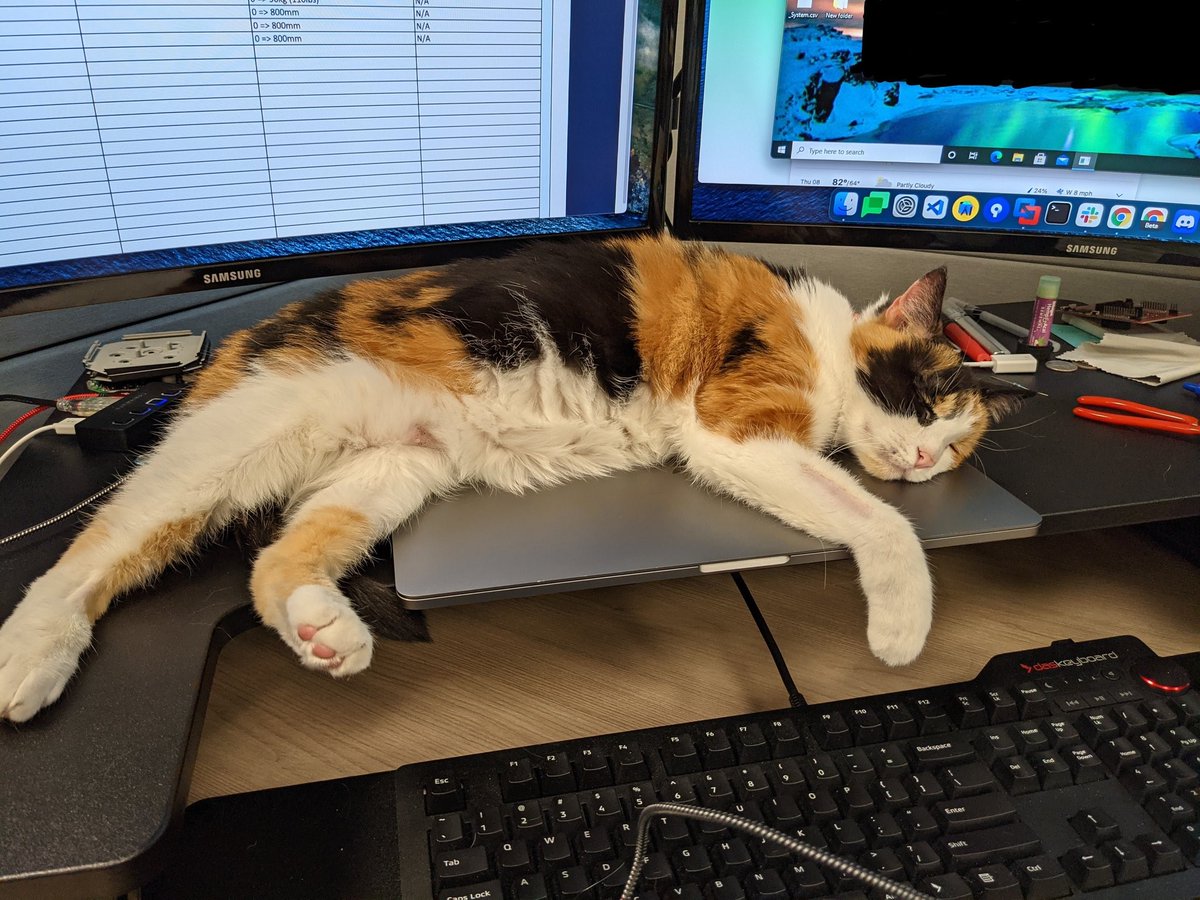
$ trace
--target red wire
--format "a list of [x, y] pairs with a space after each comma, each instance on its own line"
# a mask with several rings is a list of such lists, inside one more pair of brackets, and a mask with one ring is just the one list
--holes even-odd
[[[43, 412], [53, 408], [49, 406], [40, 406], [26, 412], [19, 417], [3, 430], [0, 434], [0, 443], [7, 439], [20, 425], [29, 419]], [[100, 395], [93, 393], [79, 393], [65, 396], [57, 399], [64, 400], [70, 400], [92, 398]]]
[[52, 408], [48, 406], [41, 406], [32, 409], [26, 412], [19, 417], [0, 433], [0, 444], [23, 423], [30, 418]]

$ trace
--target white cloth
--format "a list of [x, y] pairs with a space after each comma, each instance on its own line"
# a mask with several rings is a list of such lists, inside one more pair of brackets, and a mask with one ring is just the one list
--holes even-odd
[[1200, 373], [1200, 343], [1183, 334], [1176, 333], [1151, 336], [1134, 336], [1107, 332], [1099, 343], [1086, 343], [1058, 357], [1065, 360], [1085, 362], [1101, 370], [1152, 386], [1158, 386]]

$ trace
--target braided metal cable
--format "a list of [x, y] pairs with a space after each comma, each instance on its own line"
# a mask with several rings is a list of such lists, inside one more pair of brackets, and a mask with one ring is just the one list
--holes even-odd
[[930, 896], [857, 864], [780, 832], [759, 822], [716, 810], [677, 803], [649, 803], [640, 813], [633, 863], [620, 900], [633, 900], [637, 882], [646, 861], [650, 821], [657, 815], [676, 815], [701, 821], [710, 821], [741, 830], [757, 837], [774, 842], [818, 864], [859, 880], [873, 888], [881, 888], [904, 900], [933, 900]]

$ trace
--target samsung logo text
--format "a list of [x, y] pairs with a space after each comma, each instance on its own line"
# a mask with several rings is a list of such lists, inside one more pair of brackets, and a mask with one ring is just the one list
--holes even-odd
[[203, 283], [207, 285], [212, 284], [221, 284], [261, 278], [261, 268], [237, 270], [213, 273], [203, 274]]

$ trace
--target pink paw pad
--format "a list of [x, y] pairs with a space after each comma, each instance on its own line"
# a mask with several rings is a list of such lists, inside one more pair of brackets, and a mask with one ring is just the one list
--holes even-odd
[[312, 639], [319, 629], [315, 626], [309, 625], [303, 625], [298, 628], [297, 633], [299, 638], [304, 641], [308, 641]]

